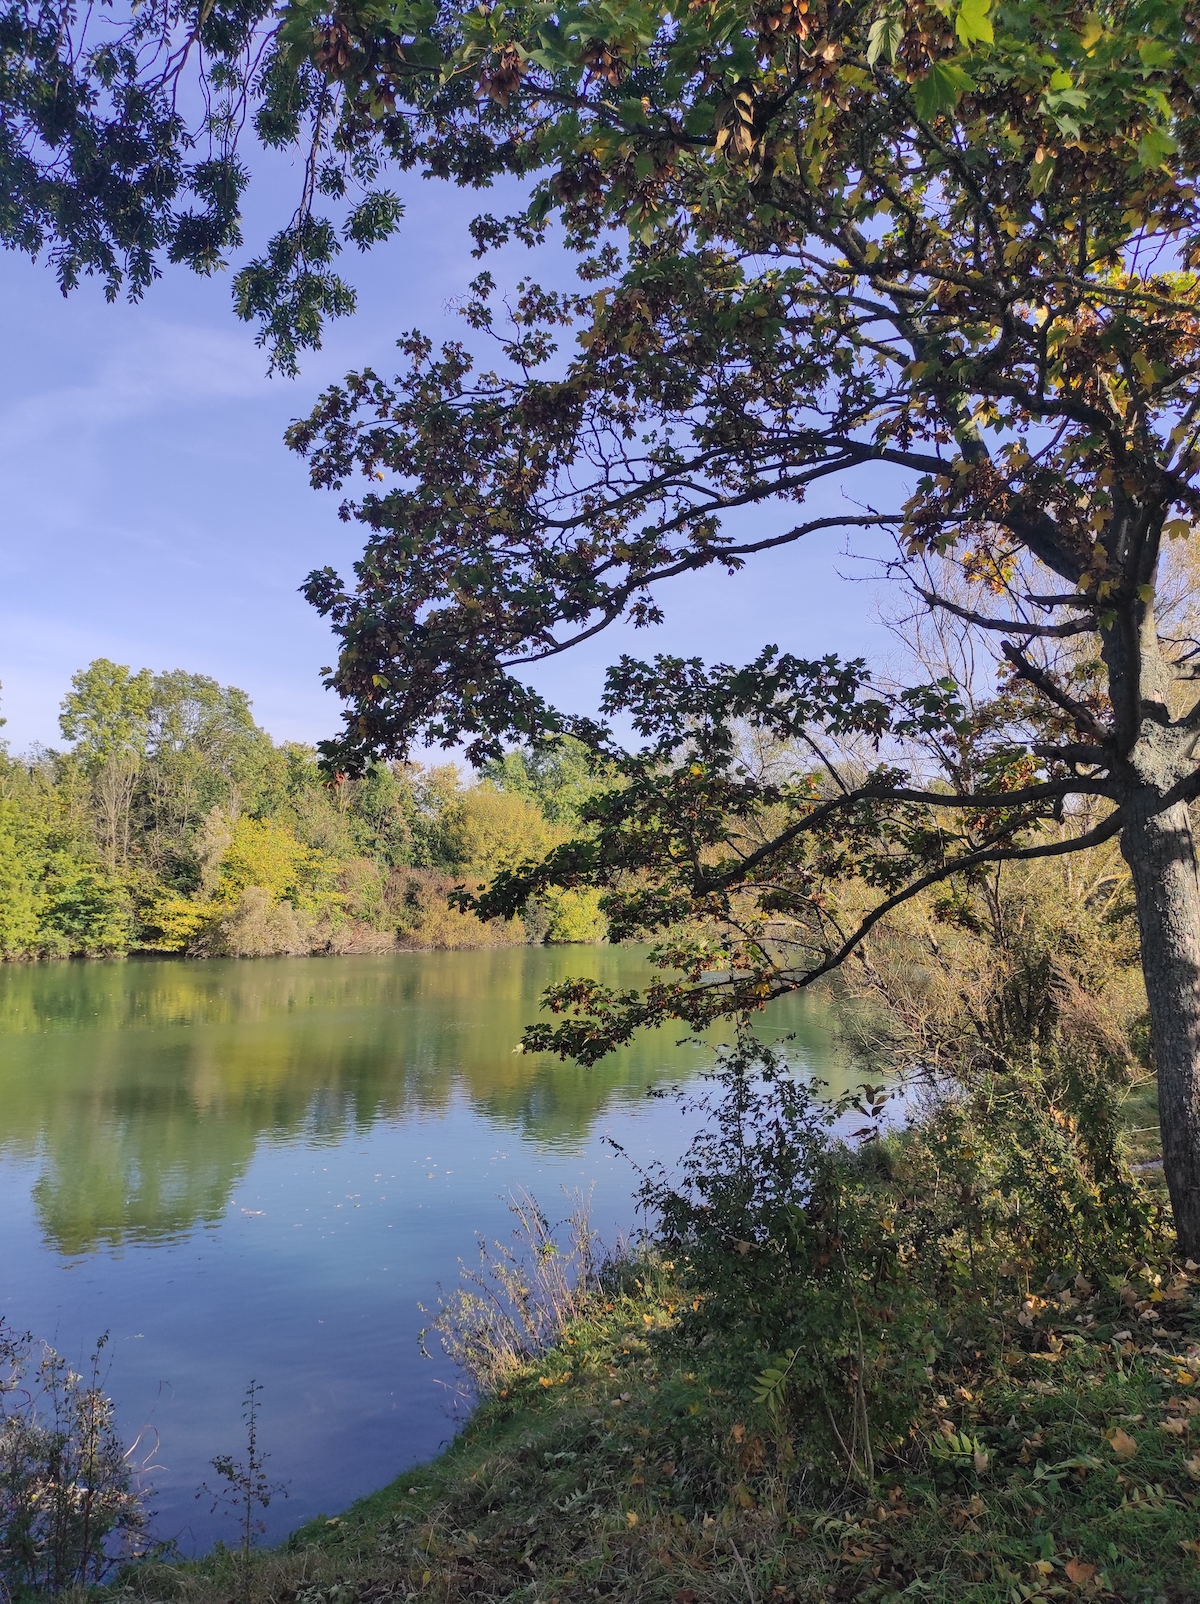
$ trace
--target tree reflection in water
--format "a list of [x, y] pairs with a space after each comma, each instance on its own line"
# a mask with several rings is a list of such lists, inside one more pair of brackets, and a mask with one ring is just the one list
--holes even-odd
[[[4, 967], [0, 972], [0, 1157], [38, 1157], [35, 1203], [48, 1246], [69, 1256], [133, 1241], [171, 1240], [221, 1216], [259, 1146], [296, 1140], [335, 1144], [380, 1122], [440, 1114], [459, 1096], [486, 1118], [545, 1148], [581, 1144], [607, 1105], [641, 1098], [647, 1088], [697, 1074], [704, 1054], [667, 1036], [647, 1037], [590, 1071], [513, 1051], [545, 985], [569, 974], [592, 974], [614, 985], [635, 985], [645, 970], [645, 956], [635, 948], [519, 948], [308, 959], [98, 962]], [[828, 1075], [839, 1071], [826, 1007], [799, 998], [769, 1021], [772, 1034], [795, 1031], [798, 1052]]]

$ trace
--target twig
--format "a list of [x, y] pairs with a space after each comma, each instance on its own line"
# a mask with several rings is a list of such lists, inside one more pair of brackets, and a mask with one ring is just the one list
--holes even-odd
[[756, 1597], [746, 1568], [736, 1544], [731, 1536], [730, 1543], [733, 1553], [743, 1577], [751, 1604], [757, 1604]]

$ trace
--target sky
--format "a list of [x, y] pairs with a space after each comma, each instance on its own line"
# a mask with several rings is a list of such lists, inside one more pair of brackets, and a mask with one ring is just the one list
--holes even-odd
[[[199, 671], [248, 691], [258, 719], [277, 740], [317, 741], [338, 726], [340, 702], [319, 680], [335, 649], [328, 629], [297, 593], [308, 570], [329, 563], [346, 571], [362, 546], [357, 526], [338, 520], [339, 494], [311, 490], [302, 462], [281, 443], [287, 422], [310, 411], [323, 386], [367, 362], [388, 375], [395, 338], [414, 326], [438, 335], [466, 332], [453, 307], [482, 265], [471, 258], [466, 224], [477, 210], [503, 210], [497, 200], [414, 178], [399, 185], [408, 213], [398, 238], [366, 256], [342, 259], [360, 294], [357, 314], [331, 326], [322, 351], [305, 356], [298, 379], [271, 376], [250, 328], [232, 314], [229, 273], [205, 280], [172, 268], [137, 306], [105, 304], [99, 285], [87, 283], [64, 300], [46, 266], [0, 251], [6, 346], [0, 377], [0, 709], [11, 750], [61, 743], [56, 714], [73, 672], [100, 655], [134, 667]], [[638, 634], [619, 627], [540, 671], [538, 686], [571, 711], [593, 711], [604, 664], [623, 652], [671, 651], [742, 662], [770, 641], [806, 655], [879, 649], [872, 591], [835, 537], [763, 557], [734, 580], [719, 572], [690, 577], [663, 590], [667, 626]], [[285, 216], [297, 177], [281, 166], [251, 196], [260, 236]], [[502, 285], [531, 269], [528, 253], [516, 246], [489, 264]], [[781, 515], [767, 511], [744, 527], [782, 528]], [[539, 271], [550, 282], [563, 266], [552, 254]]]

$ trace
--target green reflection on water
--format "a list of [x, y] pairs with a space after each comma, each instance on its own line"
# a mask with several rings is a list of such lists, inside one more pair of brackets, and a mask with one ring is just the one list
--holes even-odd
[[[606, 1104], [643, 1095], [646, 1087], [696, 1075], [708, 1060], [701, 1049], [678, 1045], [668, 1032], [646, 1037], [590, 1071], [513, 1052], [546, 984], [569, 974], [593, 974], [614, 985], [635, 984], [647, 972], [644, 956], [634, 948], [527, 948], [314, 959], [140, 962], [6, 966], [0, 973], [0, 1155], [39, 1159], [34, 1199], [49, 1245], [70, 1256], [128, 1241], [170, 1238], [222, 1216], [259, 1143], [296, 1139], [334, 1143], [384, 1120], [439, 1115], [455, 1097], [465, 1097], [479, 1113], [545, 1147], [581, 1144]], [[799, 998], [767, 1020], [770, 1033], [795, 1032], [797, 1055], [826, 1079], [842, 1078], [827, 1006]]]

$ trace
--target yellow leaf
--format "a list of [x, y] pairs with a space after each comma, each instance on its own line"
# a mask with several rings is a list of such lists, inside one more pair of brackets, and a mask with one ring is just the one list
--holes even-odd
[[1119, 1427], [1111, 1427], [1102, 1434], [1104, 1438], [1118, 1460], [1125, 1462], [1132, 1460], [1138, 1454], [1138, 1444], [1129, 1434]]
[[628, 1526], [632, 1528], [638, 1525], [638, 1515], [631, 1510], [626, 1512], [625, 1518]]

